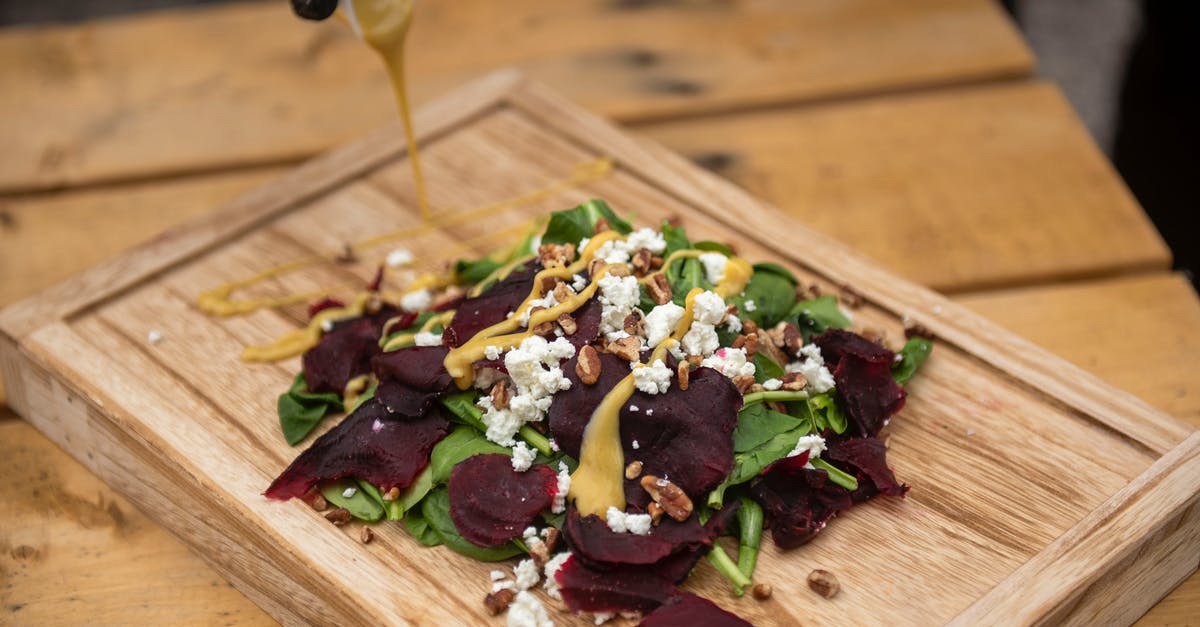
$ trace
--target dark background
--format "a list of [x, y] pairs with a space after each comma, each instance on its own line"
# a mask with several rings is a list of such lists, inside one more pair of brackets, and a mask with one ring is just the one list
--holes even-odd
[[[1200, 210], [1196, 182], [1200, 174], [1200, 2], [1186, 0], [1007, 0], [1001, 3], [1015, 19], [1039, 59], [1039, 74], [1060, 84], [1099, 145], [1111, 159], [1172, 250], [1176, 268], [1186, 271], [1195, 286], [1195, 269], [1200, 268]], [[182, 5], [223, 3], [235, 0], [0, 0], [0, 26], [37, 23], [68, 22]]]

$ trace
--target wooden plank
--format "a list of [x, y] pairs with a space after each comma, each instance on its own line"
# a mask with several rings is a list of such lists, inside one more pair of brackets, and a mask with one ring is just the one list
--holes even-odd
[[[33, 429], [8, 413], [7, 422], [0, 422], [0, 469], [5, 479], [0, 493], [11, 508], [10, 523], [0, 533], [0, 559], [14, 587], [0, 599], [16, 621], [43, 624], [52, 617], [79, 616], [78, 623], [98, 614], [119, 623], [142, 621], [199, 624], [221, 619], [226, 611], [237, 624], [267, 624], [273, 621], [226, 584], [192, 552]], [[1181, 404], [1173, 386], [1159, 384], [1165, 378], [1187, 386], [1200, 366], [1200, 350], [1179, 350], [1164, 338], [1173, 337], [1186, 348], [1200, 341], [1195, 292], [1180, 277], [1173, 275], [1153, 275], [1145, 277], [1091, 282], [1057, 287], [961, 296], [955, 299], [1112, 382], [1121, 384], [1160, 409], [1176, 408], [1175, 415], [1192, 415], [1192, 424], [1200, 428], [1200, 412], [1189, 389], [1190, 403]], [[1186, 624], [1200, 610], [1200, 575], [1194, 575], [1147, 613], [1140, 625]], [[1074, 328], [1105, 328], [1113, 319], [1146, 321], [1125, 326], [1122, 333], [1092, 333], [1081, 350], [1078, 341], [1054, 341], [1075, 334]], [[120, 511], [121, 533], [93, 524], [92, 509], [73, 505], [82, 502], [101, 504], [104, 511]], [[1134, 368], [1121, 367], [1121, 354], [1141, 358], [1142, 353], [1149, 355]], [[58, 590], [73, 590], [80, 602], [64, 601]], [[55, 490], [66, 491], [71, 497], [45, 498]], [[1149, 368], [1148, 376], [1126, 376]], [[1142, 348], [1131, 355], [1128, 343]], [[1162, 360], [1149, 358], [1168, 350]]]
[[[379, 64], [342, 23], [315, 25], [292, 18], [285, 3], [263, 2], [167, 12], [66, 27], [17, 28], [0, 35], [0, 110], [5, 114], [4, 154], [0, 156], [0, 190], [25, 190], [299, 159], [359, 136], [393, 119], [394, 104]], [[756, 2], [649, 3], [614, 1], [579, 3], [527, 0], [505, 2], [420, 2], [410, 46], [415, 99], [421, 101], [498, 67], [516, 65], [608, 115], [631, 121], [782, 102], [791, 102], [1027, 74], [1032, 66], [1031, 54], [1002, 10], [989, 0], [856, 0], [832, 3]]]
[[905, 276], [944, 292], [1169, 267], [1170, 251], [1056, 87], [1042, 82], [948, 90], [813, 108], [774, 110], [659, 123], [638, 129], [668, 146], [709, 166], [822, 233], [849, 244]]
[[[446, 130], [428, 148], [443, 176], [455, 174], [486, 198], [504, 194], [517, 175], [536, 185], [582, 156], [612, 155], [617, 173], [564, 196], [603, 194], [649, 221], [678, 212], [702, 234], [715, 231], [738, 242], [749, 256], [781, 259], [827, 286], [852, 280], [869, 303], [855, 313], [861, 324], [884, 325], [895, 338], [901, 313], [911, 313], [944, 339], [913, 392], [905, 414], [891, 426], [893, 463], [915, 488], [909, 500], [856, 509], [806, 552], [834, 566], [852, 585], [838, 601], [809, 606], [796, 586], [795, 556], [764, 555], [762, 572], [785, 590], [769, 607], [746, 599], [735, 605], [752, 619], [803, 615], [817, 622], [866, 622], [884, 615], [897, 622], [926, 623], [950, 619], [1049, 545], [1069, 556], [1078, 547], [1054, 538], [1085, 523], [1107, 497], [1134, 513], [1147, 499], [1125, 500], [1118, 489], [1134, 477], [1165, 493], [1186, 496], [1194, 453], [1184, 441], [1192, 430], [979, 318], [969, 310], [896, 278], [659, 147], [627, 137], [537, 85], [509, 79], [480, 103], [478, 87], [465, 91], [472, 104], [443, 115]], [[238, 203], [239, 223], [198, 231], [185, 254], [152, 263], [139, 259], [118, 287], [79, 280], [77, 292], [59, 290], [0, 315], [0, 353], [14, 405], [39, 427], [196, 547], [214, 540], [208, 523], [162, 494], [180, 490], [220, 503], [216, 520], [241, 542], [204, 556], [278, 616], [290, 619], [390, 622], [431, 620], [439, 610], [469, 617], [480, 612], [476, 594], [486, 587], [486, 569], [438, 550], [418, 551], [393, 527], [384, 528], [382, 545], [364, 552], [296, 503], [280, 506], [257, 497], [271, 473], [266, 460], [282, 443], [251, 444], [268, 420], [248, 401], [263, 366], [214, 361], [213, 347], [147, 346], [139, 336], [147, 323], [173, 316], [173, 335], [252, 332], [239, 321], [206, 320], [171, 292], [204, 287], [180, 278], [226, 259], [254, 263], [262, 239], [285, 232], [284, 223], [319, 213], [353, 185], [368, 184], [394, 200], [396, 212], [413, 214], [404, 161], [378, 144], [323, 161], [322, 181], [298, 186], [299, 174], [258, 194], [273, 201], [261, 207]], [[1164, 562], [1162, 575], [1147, 558], [1191, 537], [1196, 521], [1181, 517], [1176, 534], [1132, 536], [1121, 546], [1133, 559], [1115, 557], [1076, 579], [1024, 583], [1084, 591], [1094, 573], [1142, 579], [1140, 602], [1152, 600], [1177, 582], [1178, 564]], [[431, 590], [398, 572], [439, 572], [445, 568], [467, 569], [458, 590]], [[1034, 467], [1007, 452], [1017, 440], [1043, 455]], [[492, 210], [491, 221], [540, 212], [536, 204]], [[128, 480], [130, 459], [151, 465], [150, 485]], [[418, 237], [404, 241], [422, 256], [433, 256], [439, 240]], [[688, 585], [712, 594], [723, 588], [710, 572]], [[188, 373], [195, 363], [219, 385], [197, 386]], [[943, 592], [921, 608], [910, 602], [932, 586]], [[1121, 616], [1114, 605], [1101, 605], [1094, 617], [1101, 621]], [[295, 594], [313, 594], [316, 604], [291, 602]], [[261, 578], [252, 567], [265, 559], [271, 569]], [[298, 273], [299, 280], [330, 269], [316, 267]], [[106, 454], [97, 461], [83, 454], [96, 446]], [[398, 607], [373, 606], [385, 593]], [[460, 227], [445, 221], [440, 230], [452, 236]], [[348, 555], [351, 563], [327, 560], [328, 555]], [[953, 490], [938, 478], [954, 476]]]

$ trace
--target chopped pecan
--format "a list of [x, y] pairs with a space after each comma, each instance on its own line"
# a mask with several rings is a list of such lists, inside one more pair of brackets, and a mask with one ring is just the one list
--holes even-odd
[[314, 485], [303, 497], [303, 499], [314, 511], [321, 512], [326, 510], [328, 505], [326, 500], [323, 496], [318, 488]]
[[761, 384], [755, 383], [748, 388], [747, 393], [753, 393], [765, 391], [765, 388]]
[[545, 532], [545, 537], [543, 541], [549, 552], [553, 553], [557, 547], [560, 539], [560, 534], [559, 530], [553, 527], [548, 527]]
[[492, 405], [499, 410], [507, 409], [511, 397], [511, 393], [509, 389], [507, 379], [501, 379], [495, 383], [491, 389], [490, 393]]
[[509, 588], [504, 588], [486, 595], [484, 602], [485, 607], [490, 616], [494, 616], [499, 615], [507, 609], [515, 597], [515, 593], [513, 589]]
[[651, 270], [658, 270], [664, 265], [665, 261], [663, 257], [655, 255], [651, 257], [650, 266]]
[[569, 244], [561, 245], [552, 243], [539, 246], [538, 251], [538, 256], [543, 268], [561, 267], [570, 264], [575, 258], [575, 248], [574, 244]]
[[549, 321], [545, 321], [533, 327], [530, 331], [535, 335], [546, 337], [554, 333], [555, 327], [554, 322]]
[[575, 295], [573, 288], [564, 281], [560, 281], [553, 287], [553, 293], [557, 302], [562, 303]]
[[690, 355], [685, 359], [691, 366], [696, 367], [700, 367], [703, 359], [700, 355]]
[[606, 218], [601, 217], [596, 221], [594, 228], [594, 234], [598, 234], [612, 229], [611, 225]]
[[561, 281], [558, 277], [551, 276], [547, 276], [541, 278], [540, 284], [541, 290], [543, 294], [552, 293]]
[[617, 264], [611, 264], [608, 269], [609, 275], [617, 277], [626, 277], [631, 275], [631, 271], [628, 265], [619, 263]]
[[646, 285], [649, 296], [655, 303], [660, 305], [671, 301], [673, 294], [672, 289], [664, 274], [660, 273], [656, 273], [651, 275], [649, 280]]
[[730, 348], [742, 348], [745, 344], [747, 339], [747, 335], [738, 335], [733, 341]]
[[785, 322], [782, 326], [783, 347], [787, 354], [794, 356], [798, 355], [800, 349], [803, 345], [803, 337], [800, 331], [796, 325], [791, 323]]
[[375, 535], [372, 529], [367, 526], [362, 526], [360, 533], [360, 540], [362, 544], [369, 544], [373, 540]]
[[539, 538], [529, 538], [526, 543], [530, 555], [539, 568], [543, 567], [551, 558], [551, 552], [548, 546]]
[[588, 265], [588, 275], [591, 277], [595, 277], [601, 268], [605, 266], [606, 264], [605, 260], [598, 258], [593, 258]]
[[638, 337], [628, 336], [607, 343], [607, 351], [630, 362], [638, 360], [640, 356], [641, 341]]
[[652, 475], [644, 475], [640, 481], [641, 485], [656, 503], [661, 506], [668, 516], [681, 522], [687, 519], [693, 512], [693, 504], [690, 498], [683, 490], [669, 480]]
[[756, 354], [759, 344], [759, 335], [756, 333], [752, 333], [745, 335], [746, 339], [743, 347], [747, 356], [751, 357]]
[[381, 496], [384, 501], [395, 501], [399, 499], [401, 492], [399, 488], [394, 486], [385, 492], [383, 492]]
[[601, 369], [601, 362], [598, 354], [595, 348], [590, 345], [585, 345], [579, 350], [576, 368], [576, 373], [584, 384], [590, 385], [595, 384], [600, 375]]
[[625, 472], [625, 478], [631, 480], [636, 478], [641, 474], [643, 467], [643, 463], [640, 461], [634, 461], [627, 465]]
[[802, 373], [796, 372], [791, 372], [785, 374], [782, 378], [782, 390], [797, 391], [804, 389], [808, 384], [806, 377]]
[[739, 375], [732, 378], [732, 381], [740, 394], [745, 394], [751, 386], [755, 384], [755, 379], [753, 375]]
[[828, 571], [820, 569], [816, 569], [809, 574], [807, 580], [809, 587], [826, 599], [832, 598], [837, 595], [840, 589], [840, 585], [835, 575]]
[[646, 511], [651, 517], [652, 525], [657, 526], [660, 522], [665, 512], [661, 506], [657, 503], [652, 501], [647, 505]]
[[685, 391], [689, 388], [690, 364], [686, 361], [679, 362], [679, 363], [677, 370], [677, 384], [680, 390]]
[[647, 248], [641, 248], [632, 256], [631, 264], [635, 274], [640, 277], [645, 275], [651, 268], [652, 253]]
[[863, 296], [849, 284], [844, 284], [840, 286], [839, 295], [839, 299], [849, 308], [856, 309], [862, 306], [864, 302]]
[[560, 314], [556, 321], [566, 335], [572, 335], [576, 333], [577, 329], [577, 324], [574, 318], [568, 313], [565, 312]]
[[773, 588], [770, 584], [762, 583], [757, 583], [752, 588], [752, 596], [758, 600], [765, 600], [770, 598], [773, 592]]
[[630, 314], [626, 316], [623, 322], [623, 330], [627, 333], [632, 336], [644, 335], [644, 321], [640, 310], [634, 309]]
[[933, 332], [923, 325], [907, 320], [904, 329], [904, 334], [906, 339], [910, 339], [914, 337], [920, 337], [931, 340], [935, 339]]
[[325, 518], [336, 526], [342, 526], [350, 522], [352, 515], [346, 508], [338, 508], [325, 514]]
[[752, 320], [742, 320], [743, 327], [742, 328], [742, 333], [747, 334], [755, 334], [759, 332], [759, 328], [756, 323]]

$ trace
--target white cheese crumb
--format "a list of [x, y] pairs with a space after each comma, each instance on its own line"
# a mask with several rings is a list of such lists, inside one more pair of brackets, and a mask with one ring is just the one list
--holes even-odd
[[716, 326], [725, 318], [727, 308], [724, 299], [719, 295], [711, 291], [703, 291], [695, 297], [693, 306], [694, 320], [703, 323]]
[[649, 535], [652, 524], [650, 514], [629, 514], [615, 507], [610, 506], [606, 512], [606, 521], [609, 528], [616, 533], [630, 533], [636, 535]]
[[800, 372], [815, 392], [820, 393], [826, 392], [834, 387], [835, 383], [832, 375], [826, 367], [818, 346], [814, 344], [805, 344], [799, 351], [801, 356], [805, 357], [804, 361], [792, 362], [785, 367], [785, 372]]
[[619, 277], [608, 275], [598, 281], [599, 290], [601, 295], [598, 299], [602, 306], [602, 332], [611, 333], [623, 330], [625, 319], [639, 303], [640, 297], [640, 286], [636, 277], [632, 276]]
[[782, 386], [782, 380], [775, 378], [765, 380], [762, 384], [764, 389], [770, 391], [774, 391], [779, 390]]
[[754, 376], [756, 369], [754, 363], [747, 361], [745, 350], [741, 348], [720, 348], [709, 357], [702, 360], [701, 365], [715, 369], [730, 378], [746, 375]]
[[647, 409], [645, 413], [647, 417], [648, 416], [652, 416], [654, 411], [653, 409]]
[[591, 239], [590, 237], [583, 237], [579, 242], [577, 248], [578, 251], [583, 251], [587, 246]]
[[646, 248], [653, 254], [660, 254], [666, 249], [666, 243], [661, 233], [649, 228], [643, 228], [629, 234], [624, 240], [613, 240], [606, 242], [597, 249], [595, 256], [610, 264], [623, 263], [628, 263], [634, 254], [642, 248]]
[[588, 283], [587, 279], [580, 274], [575, 274], [572, 278], [571, 286], [577, 294], [587, 287]]
[[443, 335], [440, 333], [424, 332], [420, 332], [415, 335], [414, 340], [416, 346], [441, 346], [443, 343]]
[[354, 497], [357, 493], [357, 489], [353, 487], [346, 487], [342, 493], [343, 497], [348, 499]]
[[655, 347], [670, 335], [678, 324], [685, 312], [684, 308], [672, 302], [668, 302], [653, 308], [644, 318], [644, 325], [646, 334], [647, 346], [651, 348]]
[[746, 300], [743, 304], [745, 311], [749, 312], [753, 312], [757, 309], [755, 302], [752, 300]]
[[332, 331], [334, 325], [334, 321], [330, 319], [324, 319], [320, 324], [322, 331], [326, 333]]
[[521, 590], [526, 590], [538, 584], [540, 580], [540, 572], [535, 562], [531, 559], [523, 559], [513, 570], [517, 588]]
[[519, 321], [522, 327], [528, 326], [529, 320], [533, 309], [537, 307], [550, 308], [558, 304], [558, 301], [553, 292], [548, 292], [541, 298], [531, 300], [528, 306], [522, 311]]
[[513, 469], [519, 472], [526, 472], [531, 466], [536, 454], [533, 450], [529, 449], [525, 442], [519, 441], [512, 448], [512, 457], [511, 462]]
[[798, 442], [792, 451], [788, 453], [787, 457], [795, 457], [807, 451], [809, 455], [809, 461], [804, 467], [812, 469], [811, 460], [819, 457], [822, 452], [826, 450], [826, 444], [824, 438], [818, 435], [807, 435], [799, 438]]
[[427, 309], [432, 301], [432, 293], [427, 289], [420, 289], [403, 295], [400, 300], [400, 307], [406, 311], [413, 312], [418, 312]]
[[414, 259], [413, 253], [409, 250], [405, 248], [398, 248], [391, 251], [386, 258], [386, 263], [389, 267], [396, 268], [408, 265], [412, 263]]
[[666, 393], [670, 385], [671, 370], [665, 366], [662, 359], [656, 359], [651, 365], [635, 367], [633, 371], [635, 386], [638, 390], [648, 394]]
[[713, 252], [708, 252], [699, 255], [698, 259], [704, 267], [706, 278], [710, 284], [718, 284], [721, 280], [724, 274], [728, 259], [724, 254]]
[[549, 596], [558, 600], [562, 600], [558, 582], [555, 578], [556, 573], [571, 556], [571, 553], [568, 551], [557, 554], [546, 563], [543, 569], [545, 577], [545, 582], [543, 586]]
[[557, 442], [553, 437], [549, 441], [549, 445], [552, 451], [559, 452], [561, 449]]
[[498, 360], [502, 353], [500, 346], [491, 345], [487, 345], [485, 348], [485, 357], [489, 360]]
[[686, 355], [695, 355], [706, 356], [712, 354], [719, 346], [719, 340], [714, 325], [696, 321], [681, 340], [680, 345]]
[[498, 581], [502, 580], [506, 578], [506, 574], [502, 571], [498, 570], [491, 570], [490, 573], [490, 577], [492, 581]]
[[163, 339], [162, 333], [156, 330], [150, 330], [147, 335], [147, 341], [152, 345], [156, 345], [160, 343]]
[[636, 405], [630, 405], [628, 409], [632, 412], [638, 412], [640, 408]]
[[516, 589], [516, 583], [510, 580], [504, 580], [493, 583], [491, 590], [493, 593], [498, 592], [505, 589]]
[[597, 612], [593, 614], [594, 624], [597, 625], [601, 625], [607, 622], [616, 616], [616, 612]]
[[[631, 444], [632, 448], [636, 450], [640, 449], [640, 445], [638, 441], [637, 440], [633, 440]], [[647, 415], [651, 414], [648, 410]]]
[[507, 611], [507, 627], [553, 627], [553, 623], [549, 618], [544, 606], [530, 592], [520, 591], [517, 595]]
[[383, 429], [384, 425], [379, 419], [375, 419], [372, 424], [372, 432], [377, 433]]
[[556, 491], [553, 500], [551, 509], [552, 513], [563, 513], [566, 509], [566, 500], [571, 484], [571, 478], [568, 468], [564, 462], [560, 462], [558, 466], [559, 470], [557, 476]]
[[733, 315], [727, 316], [725, 325], [728, 330], [734, 333], [740, 333], [743, 327], [741, 319]]
[[575, 355], [575, 347], [563, 337], [550, 342], [539, 336], [531, 336], [522, 341], [519, 346], [508, 351], [505, 355], [505, 367], [514, 384], [514, 391], [507, 408], [501, 409], [493, 405], [490, 396], [481, 396], [477, 403], [484, 412], [482, 419], [487, 428], [485, 435], [489, 440], [504, 446], [511, 446], [515, 444], [514, 436], [525, 423], [542, 421], [551, 404], [553, 393], [570, 388], [571, 383], [559, 366], [560, 362]]

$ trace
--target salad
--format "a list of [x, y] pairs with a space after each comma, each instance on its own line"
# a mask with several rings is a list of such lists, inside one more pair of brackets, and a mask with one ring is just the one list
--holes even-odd
[[[781, 265], [747, 262], [722, 242], [690, 241], [683, 227], [669, 222], [638, 230], [599, 200], [552, 214], [508, 251], [455, 263], [451, 277], [398, 295], [382, 292], [380, 276], [352, 306], [326, 298], [309, 309], [317, 332], [291, 388], [278, 398], [282, 432], [291, 445], [299, 443], [328, 415], [347, 414], [298, 456], [264, 492], [272, 500], [303, 499], [338, 526], [350, 522], [402, 524], [421, 546], [440, 546], [485, 562], [515, 561], [511, 572], [494, 569], [484, 603], [510, 625], [551, 625], [546, 609], [532, 592], [539, 586], [557, 603], [600, 622], [615, 615], [640, 616], [644, 625], [749, 623], [680, 587], [703, 559], [728, 579], [734, 595], [770, 596], [767, 582], [754, 583], [755, 566], [764, 531], [785, 550], [809, 542], [839, 513], [876, 496], [903, 497], [907, 489], [890, 471], [880, 431], [906, 402], [903, 387], [930, 354], [931, 340], [915, 334], [897, 351], [849, 330], [852, 321], [833, 295], [817, 295]], [[716, 542], [721, 536], [736, 537], [736, 556]]]

